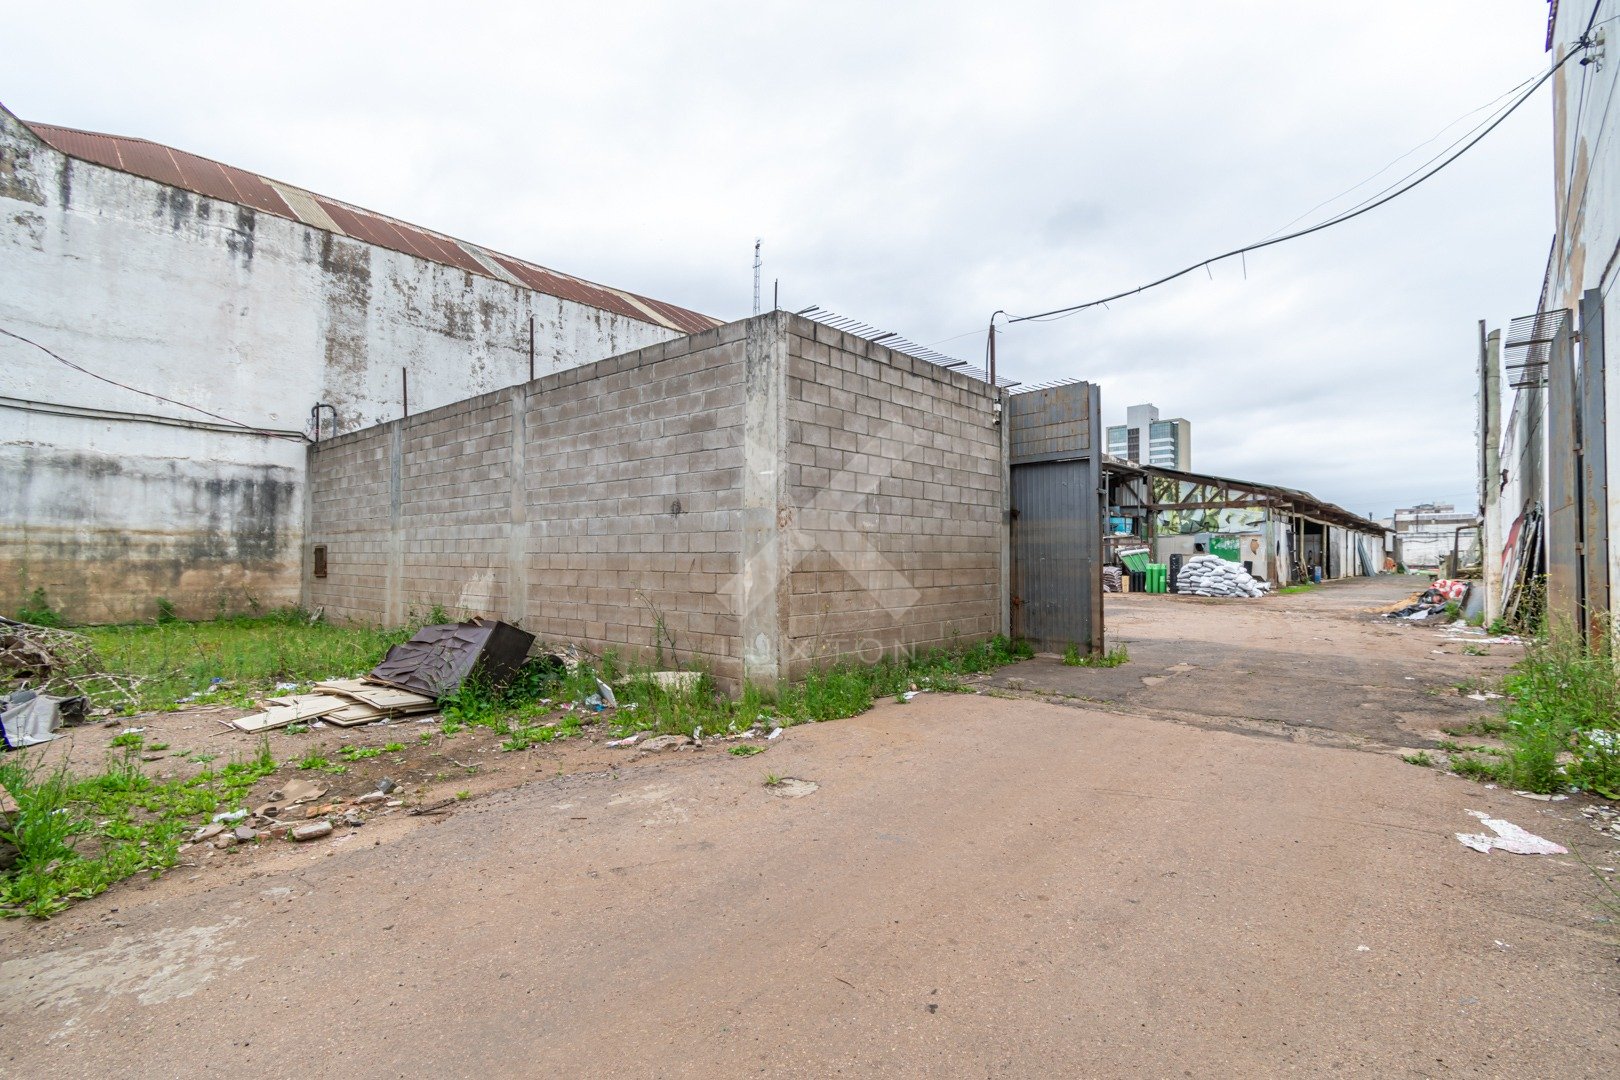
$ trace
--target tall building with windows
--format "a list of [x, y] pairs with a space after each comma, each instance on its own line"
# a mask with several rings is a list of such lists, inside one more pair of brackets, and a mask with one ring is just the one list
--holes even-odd
[[1128, 406], [1126, 424], [1107, 427], [1107, 451], [1110, 455], [1137, 463], [1186, 471], [1191, 469], [1191, 422], [1181, 418], [1160, 420], [1158, 408], [1151, 404]]

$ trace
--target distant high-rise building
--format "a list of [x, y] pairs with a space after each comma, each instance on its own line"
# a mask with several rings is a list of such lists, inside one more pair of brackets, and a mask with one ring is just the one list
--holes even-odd
[[1147, 403], [1128, 407], [1126, 424], [1107, 427], [1107, 453], [1137, 463], [1186, 471], [1191, 469], [1191, 426], [1189, 421], [1179, 418], [1161, 420], [1156, 406]]

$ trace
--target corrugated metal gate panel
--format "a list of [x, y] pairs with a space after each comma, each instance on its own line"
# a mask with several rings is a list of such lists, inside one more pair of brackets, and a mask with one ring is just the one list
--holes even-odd
[[1027, 639], [1041, 651], [1062, 651], [1072, 644], [1087, 652], [1101, 652], [1104, 637], [1101, 584], [1102, 502], [1100, 462], [1092, 422], [1100, 413], [1100, 394], [1096, 385], [1081, 383], [1012, 395], [1007, 412], [1011, 453], [1012, 543], [1012, 623], [1014, 635]]
[[1602, 293], [1595, 289], [1586, 291], [1581, 302], [1581, 367], [1578, 386], [1582, 454], [1581, 475], [1583, 545], [1586, 611], [1589, 629], [1596, 630], [1598, 623], [1610, 610], [1606, 413], [1605, 392], [1606, 382]]
[[1577, 545], [1581, 539], [1576, 488], [1576, 451], [1578, 418], [1572, 347], [1566, 321], [1550, 347], [1547, 369], [1548, 494], [1546, 555], [1548, 567], [1547, 610], [1550, 623], [1568, 628], [1580, 628], [1584, 621], [1579, 600], [1583, 585]]

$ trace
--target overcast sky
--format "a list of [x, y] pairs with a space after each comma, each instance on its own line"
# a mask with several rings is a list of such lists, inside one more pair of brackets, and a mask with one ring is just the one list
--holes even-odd
[[[766, 302], [778, 277], [784, 308], [818, 304], [977, 362], [991, 311], [1034, 312], [1107, 295], [1271, 233], [1545, 68], [1543, 0], [1437, 0], [1343, 4], [1228, 2], [989, 4], [479, 4], [165, 5], [3, 4], [7, 44], [0, 100], [26, 119], [147, 138], [228, 162], [569, 272], [732, 319], [751, 314], [753, 238], [764, 237]], [[1248, 257], [1158, 290], [1056, 323], [1015, 325], [1002, 339], [1002, 371], [1024, 381], [1076, 376], [1100, 382], [1109, 423], [1142, 400], [1192, 421], [1195, 469], [1306, 488], [1361, 514], [1434, 498], [1472, 505], [1477, 319], [1497, 325], [1534, 309], [1552, 232], [1551, 98], [1547, 86], [1476, 149], [1415, 192], [1339, 228]], [[1444, 148], [1460, 127], [1315, 217], [1365, 196]]]

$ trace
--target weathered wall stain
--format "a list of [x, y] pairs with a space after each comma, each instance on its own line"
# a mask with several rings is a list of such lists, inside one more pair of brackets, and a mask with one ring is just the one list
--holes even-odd
[[510, 282], [369, 244], [331, 228], [187, 191], [59, 153], [0, 107], [0, 323], [94, 370], [252, 426], [296, 433], [293, 440], [152, 424], [137, 416], [155, 412], [194, 422], [197, 416], [64, 369], [48, 357], [15, 342], [0, 342], [7, 396], [125, 414], [121, 421], [104, 421], [0, 407], [0, 612], [14, 606], [26, 588], [44, 587], [71, 618], [96, 620], [150, 617], [152, 597], [165, 594], [184, 613], [213, 615], [223, 594], [237, 611], [250, 590], [266, 603], [296, 598], [302, 549], [304, 453], [297, 439], [317, 401], [333, 405], [340, 432], [400, 416], [402, 367], [410, 370], [412, 411], [422, 411], [529, 378], [528, 314], [539, 309], [534, 352], [553, 371], [680, 336], [666, 326], [513, 287]]

